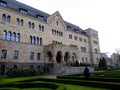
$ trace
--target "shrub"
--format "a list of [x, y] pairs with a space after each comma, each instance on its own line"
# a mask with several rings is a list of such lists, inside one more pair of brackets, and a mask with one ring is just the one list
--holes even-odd
[[23, 69], [13, 68], [11, 69], [5, 74], [9, 77], [22, 77], [31, 76], [35, 76], [43, 74], [42, 71], [38, 70], [28, 69]]

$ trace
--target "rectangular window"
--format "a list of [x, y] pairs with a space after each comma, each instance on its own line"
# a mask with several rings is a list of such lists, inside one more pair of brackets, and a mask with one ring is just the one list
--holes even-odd
[[7, 7], [7, 3], [5, 2], [0, 1], [0, 6], [5, 7]]
[[6, 59], [7, 55], [7, 50], [3, 49], [2, 48], [1, 58]]
[[86, 39], [84, 39], [85, 44], [86, 43]]
[[30, 55], [30, 60], [34, 60], [34, 52], [31, 52]]
[[40, 60], [41, 54], [42, 53], [37, 53], [37, 60]]
[[82, 41], [82, 38], [80, 37], [79, 36], [79, 41], [83, 42]]
[[69, 35], [69, 39], [72, 39], [72, 35], [70, 33]]
[[94, 44], [98, 44], [98, 42], [94, 40], [93, 41]]
[[81, 47], [81, 52], [86, 52], [86, 47]]
[[77, 36], [74, 36], [74, 40], [77, 40]]
[[68, 31], [69, 30], [72, 30], [71, 26], [67, 26]]
[[94, 49], [95, 53], [98, 53], [98, 49]]
[[18, 59], [19, 53], [20, 52], [15, 50], [14, 53], [14, 59]]
[[22, 9], [19, 9], [19, 12], [23, 14], [28, 14], [28, 11], [24, 9], [20, 8]]

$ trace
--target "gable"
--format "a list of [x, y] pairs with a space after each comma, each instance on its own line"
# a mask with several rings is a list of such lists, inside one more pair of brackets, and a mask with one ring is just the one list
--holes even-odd
[[52, 27], [57, 28], [57, 27], [60, 28], [65, 29], [66, 31], [67, 27], [66, 29], [66, 25], [63, 19], [58, 11], [56, 12], [47, 18], [47, 23], [50, 25], [52, 25]]

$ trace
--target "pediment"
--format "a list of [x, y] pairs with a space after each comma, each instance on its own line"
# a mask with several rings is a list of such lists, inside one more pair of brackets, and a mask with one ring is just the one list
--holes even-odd
[[54, 23], [55, 24], [57, 22], [59, 22], [59, 26], [64, 27], [62, 28], [66, 29], [66, 25], [63, 19], [58, 11], [56, 11], [56, 12], [52, 14], [52, 15], [47, 18], [47, 23], [50, 24], [50, 25]]

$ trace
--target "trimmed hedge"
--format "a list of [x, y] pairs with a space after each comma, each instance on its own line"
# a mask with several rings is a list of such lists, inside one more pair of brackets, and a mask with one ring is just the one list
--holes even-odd
[[69, 84], [76, 85], [87, 86], [92, 87], [103, 88], [115, 90], [119, 90], [120, 88], [120, 83], [116, 83], [106, 82], [92, 81], [82, 80], [76, 80], [62, 79], [55, 79], [41, 78], [35, 78], [37, 79], [26, 80], [22, 82], [27, 82], [40, 81], [52, 82], [56, 83]]
[[39, 70], [27, 69], [23, 69], [13, 68], [11, 69], [5, 74], [9, 77], [20, 77], [33, 76], [42, 75], [44, 73]]
[[91, 77], [87, 79], [83, 77], [75, 76], [76, 77], [70, 76], [57, 76], [58, 79], [64, 79], [77, 80], [83, 80], [96, 81], [109, 82], [111, 82], [120, 83], [120, 78], [109, 78], [101, 77], [103, 78], [95, 77]]
[[19, 83], [21, 82], [17, 83], [9, 84], [0, 85], [1, 88], [3, 89], [7, 87], [8, 89], [6, 90], [13, 90], [14, 88], [17, 89], [22, 89], [25, 88], [23, 89], [27, 88], [25, 89], [30, 88], [48, 88], [54, 90], [65, 90], [65, 87], [64, 86], [60, 86], [60, 85], [48, 82], [28, 82], [24, 83], [26, 82]]

